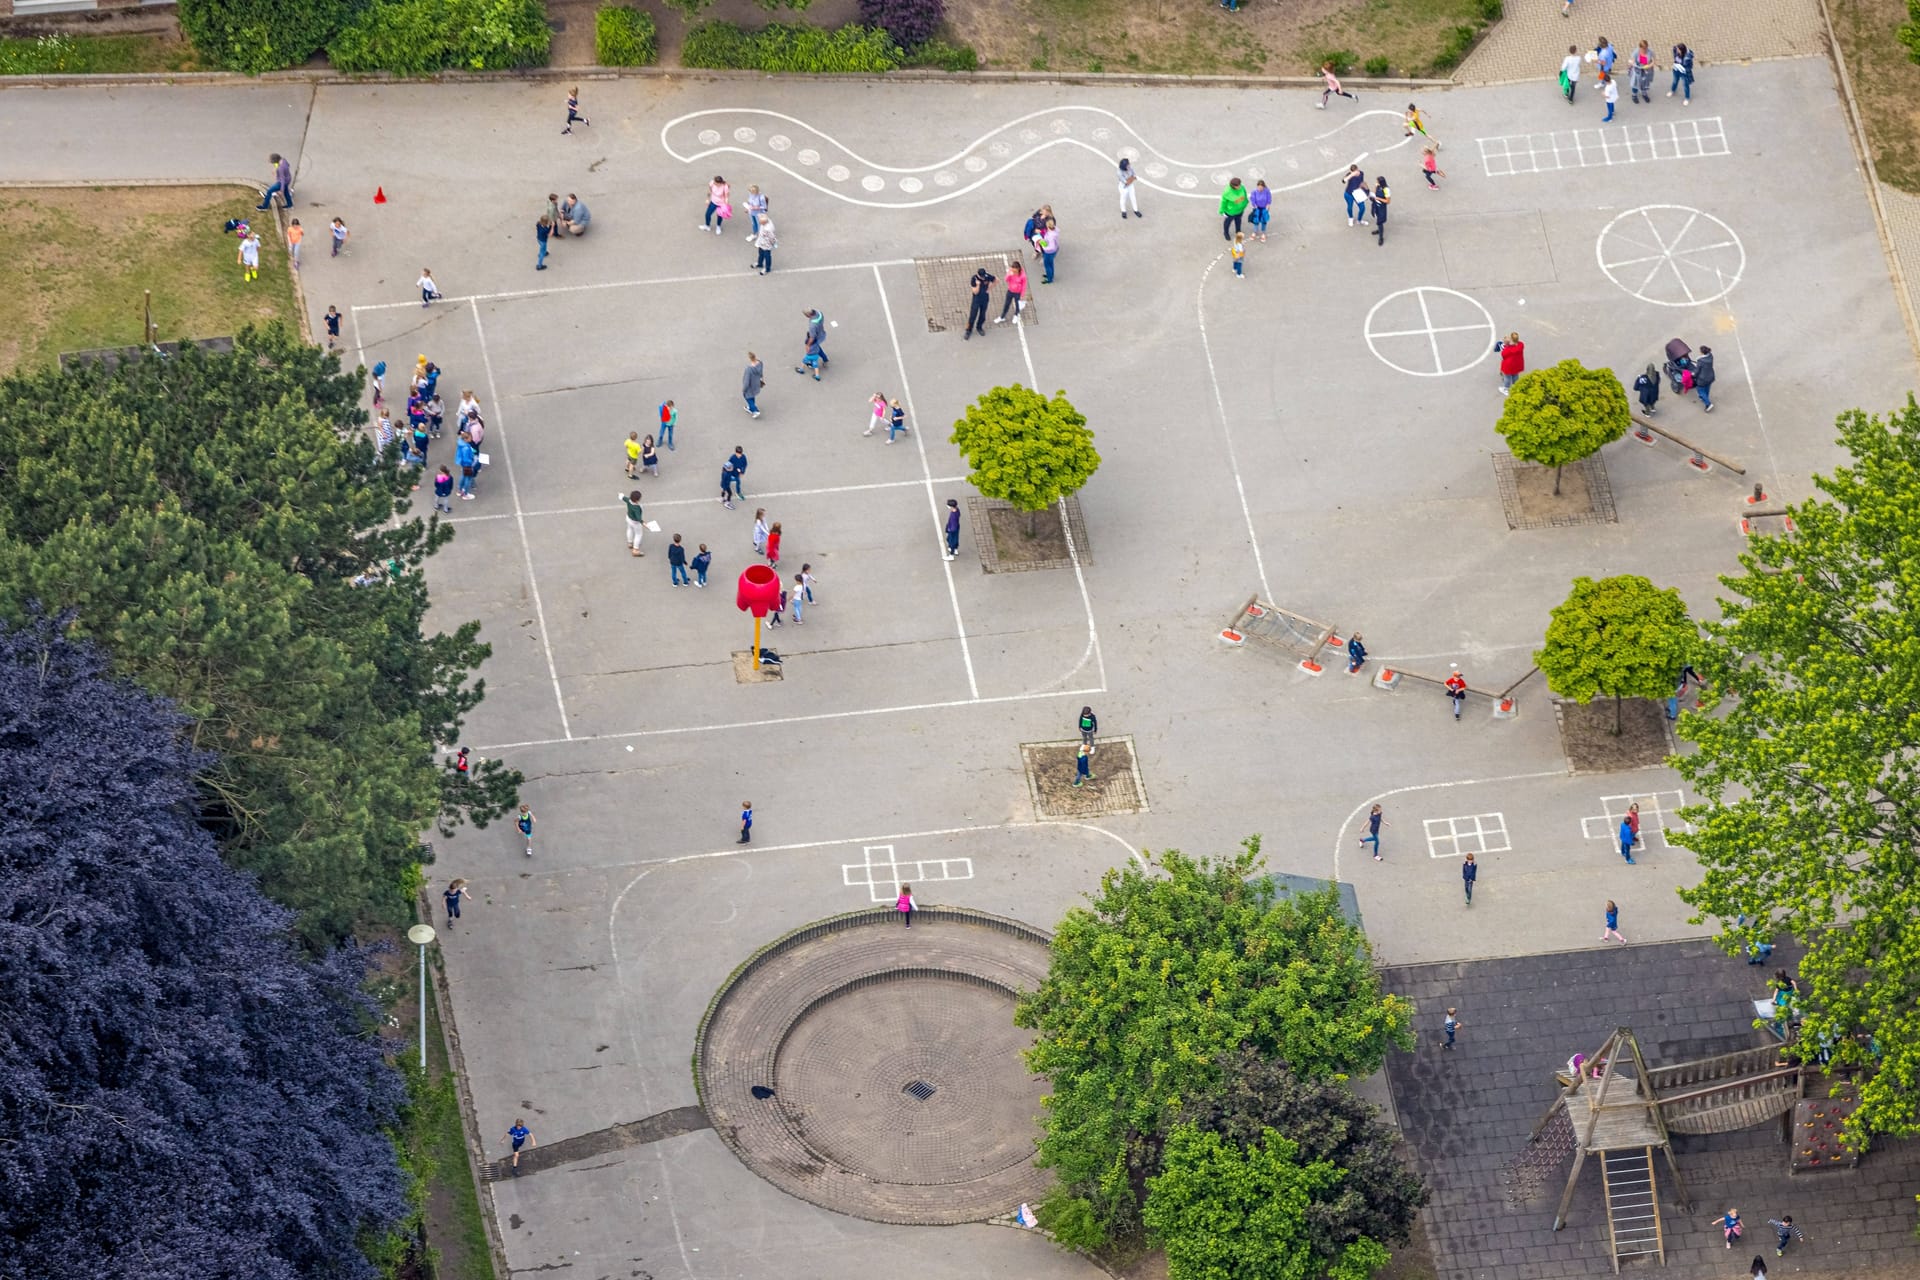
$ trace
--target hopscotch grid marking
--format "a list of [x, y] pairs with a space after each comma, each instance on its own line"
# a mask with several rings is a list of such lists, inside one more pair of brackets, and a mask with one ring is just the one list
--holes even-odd
[[[523, 509], [517, 485], [516, 471], [509, 457], [504, 465], [528, 579], [529, 590], [535, 609], [544, 654], [565, 739], [573, 738], [561, 688], [533, 562]], [[499, 437], [499, 446], [505, 446], [505, 433], [494, 374], [477, 300], [471, 307], [490, 400], [495, 415], [494, 428]]]
[[[899, 860], [893, 844], [863, 846], [863, 864], [842, 864], [843, 886], [868, 889], [871, 903], [889, 904], [897, 901], [898, 886], [905, 884], [940, 883], [974, 879], [972, 859], [966, 857]], [[886, 862], [875, 862], [875, 853], [885, 853]], [[886, 877], [878, 877], [874, 873], [885, 870]]]
[[[1714, 116], [1680, 121], [1625, 125], [1615, 128], [1578, 127], [1544, 134], [1511, 135], [1477, 139], [1489, 177], [1655, 161], [1721, 157], [1731, 155], [1723, 117]], [[1524, 143], [1529, 164], [1524, 170], [1518, 162], [1518, 143]], [[1615, 155], [1614, 146], [1624, 147], [1624, 157]], [[1500, 158], [1508, 161], [1504, 169], [1494, 163]]]
[[[1666, 820], [1685, 804], [1684, 792], [1679, 788], [1600, 797], [1603, 813], [1580, 818], [1583, 838], [1589, 840], [1612, 840], [1617, 838], [1617, 829], [1631, 804], [1641, 804], [1641, 843], [1645, 844], [1657, 835], [1663, 848], [1674, 848], [1666, 836], [1669, 831], [1691, 832], [1691, 825], [1677, 818], [1670, 823]], [[1671, 804], [1665, 803], [1667, 796], [1672, 798]]]
[[[1470, 852], [1477, 855], [1512, 851], [1503, 813], [1492, 812], [1479, 814], [1423, 819], [1423, 829], [1431, 858], [1455, 858]], [[1452, 845], [1447, 851], [1440, 851], [1443, 844]]]
[[[910, 433], [914, 438], [923, 474], [923, 481], [939, 546], [944, 546], [944, 534], [939, 500], [935, 492], [933, 476], [925, 447], [921, 421], [915, 409], [903, 354], [880, 267], [876, 264], [872, 268], [872, 274], [881, 303], [901, 381], [902, 395], [913, 424]], [[980, 695], [951, 564], [943, 554], [942, 564], [966, 673], [970, 697], [977, 701]]]

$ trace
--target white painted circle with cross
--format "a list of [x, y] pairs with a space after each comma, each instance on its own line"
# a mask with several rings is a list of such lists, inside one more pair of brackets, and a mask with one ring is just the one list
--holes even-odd
[[1465, 293], [1439, 286], [1420, 286], [1389, 294], [1374, 305], [1365, 318], [1363, 332], [1371, 352], [1392, 369], [1412, 376], [1437, 377], [1461, 373], [1477, 365], [1491, 354], [1497, 333], [1492, 316], [1480, 302]]
[[1659, 306], [1688, 307], [1713, 302], [1727, 295], [1740, 280], [1747, 262], [1743, 244], [1727, 223], [1703, 211], [1684, 205], [1657, 204], [1638, 207], [1619, 214], [1602, 229], [1596, 241], [1597, 264], [1611, 282], [1637, 299]]

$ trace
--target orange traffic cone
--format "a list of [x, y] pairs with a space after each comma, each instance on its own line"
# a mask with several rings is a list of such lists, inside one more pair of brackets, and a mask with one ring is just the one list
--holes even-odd
[[384, 187], [377, 187], [375, 198], [373, 202], [378, 205], [387, 203], [387, 198], [384, 194]]

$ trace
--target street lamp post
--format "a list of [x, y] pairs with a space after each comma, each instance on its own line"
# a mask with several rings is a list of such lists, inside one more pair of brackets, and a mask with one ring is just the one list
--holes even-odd
[[436, 939], [436, 932], [431, 925], [421, 923], [409, 928], [407, 938], [419, 946], [419, 1049], [421, 1071], [426, 1071], [426, 1021], [425, 1014], [426, 994], [425, 947]]

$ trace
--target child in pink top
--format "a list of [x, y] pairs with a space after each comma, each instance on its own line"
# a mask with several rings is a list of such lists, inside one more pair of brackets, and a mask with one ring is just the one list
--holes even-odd
[[1017, 326], [1020, 322], [1020, 313], [1024, 305], [1024, 297], [1028, 283], [1023, 266], [1017, 260], [1007, 263], [1007, 273], [1005, 277], [1005, 298], [1000, 316], [994, 320], [996, 324], [1006, 322], [1009, 309], [1013, 312], [1013, 321]]
[[907, 928], [911, 928], [911, 915], [917, 908], [911, 892], [910, 885], [902, 884], [895, 906], [896, 911], [902, 914]]

